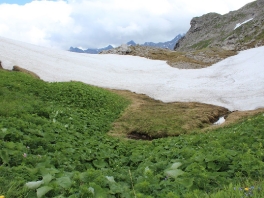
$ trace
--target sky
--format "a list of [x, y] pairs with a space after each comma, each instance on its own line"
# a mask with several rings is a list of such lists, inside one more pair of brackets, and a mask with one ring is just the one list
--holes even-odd
[[131, 40], [141, 44], [145, 42], [163, 42], [171, 40], [176, 36], [187, 32], [190, 27], [190, 20], [194, 17], [200, 16], [209, 12], [216, 12], [220, 14], [224, 14], [238, 9], [253, 0], [198, 0], [101, 0], [21, 0], [0, 0], [0, 36], [42, 46], [68, 50], [71, 46], [85, 49], [90, 48], [100, 48], [109, 45], [118, 46]]

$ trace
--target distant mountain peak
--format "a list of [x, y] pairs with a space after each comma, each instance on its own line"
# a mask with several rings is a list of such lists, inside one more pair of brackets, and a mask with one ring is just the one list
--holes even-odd
[[183, 36], [182, 34], [178, 34], [177, 36], [170, 41], [164, 42], [155, 43], [153, 42], [146, 42], [143, 44], [141, 45], [143, 46], [147, 46], [161, 48], [173, 50], [175, 45], [178, 41], [178, 40], [182, 38]]
[[132, 40], [126, 43], [128, 44], [126, 45], [131, 46], [135, 46], [137, 44]]
[[80, 53], [84, 53], [97, 54], [104, 50], [108, 50], [113, 49], [113, 46], [111, 45], [106, 46], [108, 47], [96, 49], [97, 48], [89, 48], [85, 50], [75, 47], [74, 49], [74, 47], [70, 47], [69, 51], [74, 52]]
[[[147, 46], [160, 48], [173, 50], [173, 49], [175, 45], [178, 41], [183, 35], [180, 34], [170, 41], [164, 42], [155, 43], [153, 42], [146, 42], [143, 44], [140, 45], [142, 46]], [[102, 48], [97, 49], [89, 48], [85, 50], [81, 49], [77, 47], [70, 47], [69, 51], [73, 52], [82, 53], [86, 53], [97, 54], [105, 50], [108, 50], [113, 49], [113, 46], [111, 45], [106, 46], [108, 47]], [[131, 46], [136, 46], [137, 44], [132, 40], [131, 40], [124, 45]]]

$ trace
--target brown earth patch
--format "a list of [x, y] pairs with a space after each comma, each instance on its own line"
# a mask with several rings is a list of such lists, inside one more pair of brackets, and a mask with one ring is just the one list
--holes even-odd
[[35, 73], [28, 70], [20, 67], [18, 66], [13, 66], [13, 71], [17, 71], [28, 74], [37, 79], [40, 79], [40, 77], [36, 74]]

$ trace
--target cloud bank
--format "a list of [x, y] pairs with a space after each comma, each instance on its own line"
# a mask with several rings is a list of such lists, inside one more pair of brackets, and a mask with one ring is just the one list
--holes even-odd
[[215, 12], [223, 14], [241, 7], [247, 3], [251, 2], [251, 0], [237, 0], [233, 1], [225, 0], [202, 0], [198, 1], [190, 0], [117, 0], [71, 0], [65, 1], [61, 0], [55, 1], [33, 1], [24, 5], [10, 4], [0, 4], [0, 36], [6, 37], [38, 45], [63, 49], [67, 49], [71, 46], [84, 48], [93, 47], [103, 47], [109, 44], [117, 46], [132, 39], [139, 44], [148, 41], [158, 42], [171, 40], [180, 33], [185, 33], [190, 27], [190, 21], [193, 17], [200, 16], [209, 12]]

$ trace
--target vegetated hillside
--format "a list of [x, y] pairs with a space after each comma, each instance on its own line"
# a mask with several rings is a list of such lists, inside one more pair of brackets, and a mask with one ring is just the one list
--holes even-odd
[[106, 133], [111, 127], [111, 123], [117, 118], [127, 105], [128, 101], [108, 91], [89, 86], [79, 82], [55, 83], [47, 83], [22, 73], [0, 70], [0, 184], [0, 194], [10, 198], [15, 197], [67, 197], [72, 198], [95, 197], [156, 198], [177, 198], [208, 197], [212, 198], [227, 197], [240, 197], [245, 196], [249, 193], [257, 197], [263, 197], [264, 156], [263, 141], [264, 113], [243, 120], [231, 126], [206, 133], [202, 133], [197, 129], [192, 134], [171, 138], [158, 139], [148, 142], [125, 140], [109, 137]]
[[215, 13], [209, 13], [204, 15], [200, 17], [195, 17], [190, 21], [191, 27], [184, 37], [179, 40], [174, 49], [178, 51], [189, 51], [202, 49], [210, 47], [214, 47], [221, 48], [227, 50], [231, 50], [238, 51], [256, 47], [264, 45], [264, 0], [258, 0], [248, 4], [236, 11], [232, 11], [227, 14], [222, 15]]

